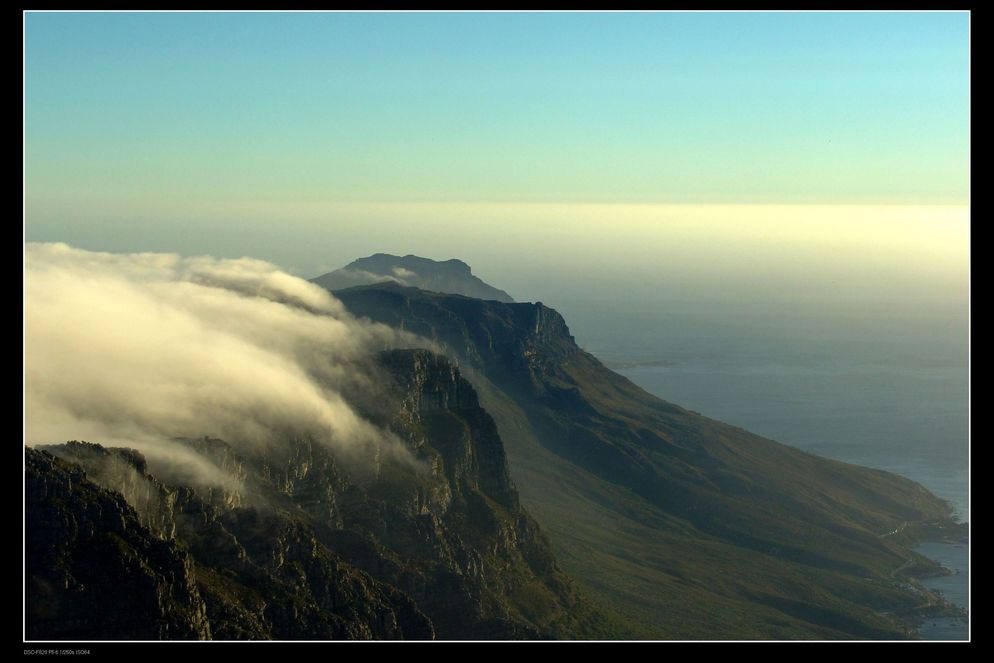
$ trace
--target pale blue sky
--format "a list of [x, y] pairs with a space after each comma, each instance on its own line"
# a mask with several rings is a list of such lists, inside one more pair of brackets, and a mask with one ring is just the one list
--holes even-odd
[[965, 203], [968, 195], [969, 130], [968, 13], [953, 13], [694, 13], [548, 14], [28, 13], [25, 17], [25, 139], [28, 224], [72, 211], [99, 214], [155, 213], [180, 200], [234, 206], [255, 203], [361, 201], [438, 201], [702, 203]]

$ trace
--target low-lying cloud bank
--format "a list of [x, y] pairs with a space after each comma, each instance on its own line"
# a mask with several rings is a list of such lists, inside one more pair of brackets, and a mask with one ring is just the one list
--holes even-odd
[[350, 390], [375, 390], [368, 373], [357, 369], [370, 353], [387, 347], [425, 345], [423, 341], [353, 317], [327, 291], [265, 262], [247, 258], [232, 260], [162, 254], [113, 254], [85, 251], [62, 244], [27, 244], [25, 255], [25, 349], [26, 443], [34, 445], [79, 439], [144, 448], [167, 454], [172, 437], [216, 436], [238, 444], [262, 443], [287, 434], [310, 435], [341, 450], [394, 448], [389, 435], [358, 415], [342, 395]]

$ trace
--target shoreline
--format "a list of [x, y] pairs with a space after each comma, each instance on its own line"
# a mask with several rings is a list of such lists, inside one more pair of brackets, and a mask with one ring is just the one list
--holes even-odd
[[[968, 498], [959, 485], [947, 485], [945, 476], [936, 479], [933, 472], [936, 461], [924, 458], [918, 462], [895, 461], [896, 457], [888, 447], [834, 447], [815, 436], [776, 434], [776, 426], [768, 426], [766, 436], [779, 440], [790, 440], [789, 446], [823, 457], [879, 470], [907, 478], [921, 485], [948, 504], [948, 513], [923, 522], [896, 522], [878, 536], [902, 547], [904, 560], [883, 577], [895, 585], [901, 585], [918, 597], [884, 612], [904, 623], [907, 629], [906, 638], [932, 640], [928, 624], [932, 620], [962, 620], [969, 624], [968, 601], [964, 602], [959, 589], [949, 589], [940, 580], [955, 573], [947, 564], [916, 551], [924, 543], [960, 545], [969, 545], [969, 523], [957, 521], [969, 512]], [[659, 356], [647, 351], [641, 358], [630, 351], [607, 351], [603, 349], [595, 355], [609, 367], [656, 396], [687, 404], [695, 411], [708, 412], [707, 405], [722, 410], [716, 404], [717, 397], [713, 391], [703, 391], [705, 384], [712, 382], [713, 375], [708, 370], [709, 362], [702, 362], [696, 374], [691, 364], [678, 361], [678, 356], [659, 362]], [[746, 366], [731, 366], [723, 370], [750, 385], [757, 383]], [[763, 427], [736, 419], [733, 411], [713, 412], [709, 415], [723, 421], [736, 420], [736, 424], [753, 431]], [[821, 414], [816, 402], [800, 398], [800, 406], [810, 405], [807, 415]], [[674, 386], [674, 382], [687, 375], [692, 378], [692, 388]], [[933, 587], [932, 579], [940, 579], [938, 585], [958, 599], [959, 603], [951, 601], [942, 591]], [[968, 571], [963, 562], [954, 562], [961, 572]], [[771, 411], [767, 418], [771, 421], [781, 418]], [[775, 390], [769, 394], [774, 397], [783, 395]]]
[[[969, 546], [969, 522], [955, 523], [951, 527], [935, 521], [924, 523], [907, 523], [890, 534], [908, 531], [909, 540], [906, 545], [909, 555], [908, 559], [891, 573], [891, 577], [900, 582], [902, 578], [906, 580], [901, 585], [922, 597], [924, 603], [897, 616], [907, 622], [911, 628], [910, 635], [915, 641], [969, 641], [969, 605], [963, 606], [951, 599], [939, 588], [926, 586], [928, 580], [960, 575], [960, 569], [950, 569], [942, 560], [933, 558], [919, 551], [920, 547], [927, 544], [936, 544], [944, 546]], [[922, 637], [922, 630], [932, 621], [932, 630], [938, 633], [948, 630], [963, 631], [963, 638]], [[927, 560], [927, 565], [922, 565], [921, 560]]]

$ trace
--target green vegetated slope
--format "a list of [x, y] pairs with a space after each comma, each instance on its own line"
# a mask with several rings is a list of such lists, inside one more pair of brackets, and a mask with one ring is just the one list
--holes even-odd
[[936, 571], [935, 565], [908, 550], [906, 531], [887, 536], [906, 523], [931, 523], [940, 530], [954, 528], [950, 507], [913, 481], [892, 474], [821, 458], [694, 413], [648, 394], [577, 347], [560, 315], [541, 304], [501, 303], [383, 284], [334, 292], [353, 313], [434, 339], [460, 362], [498, 426], [523, 503], [549, 534], [562, 565], [588, 594], [619, 615], [644, 638], [898, 638], [910, 635], [908, 618], [941, 608], [939, 598], [914, 585], [909, 575]]

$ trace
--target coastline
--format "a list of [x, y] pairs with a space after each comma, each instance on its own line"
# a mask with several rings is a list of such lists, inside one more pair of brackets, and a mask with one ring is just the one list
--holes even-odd
[[[941, 521], [896, 524], [891, 531], [881, 534], [908, 551], [906, 560], [892, 572], [923, 598], [916, 610], [889, 612], [909, 625], [908, 638], [926, 641], [969, 640], [968, 591], [949, 585], [969, 585], [969, 565], [966, 559], [955, 564], [943, 558], [969, 555], [968, 457], [932, 446], [933, 439], [956, 439], [967, 434], [953, 426], [960, 415], [950, 404], [935, 399], [931, 370], [921, 370], [918, 381], [907, 382], [905, 374], [884, 363], [880, 368], [902, 388], [887, 392], [890, 397], [871, 399], [850, 374], [859, 371], [846, 363], [809, 366], [799, 361], [786, 361], [757, 349], [758, 354], [736, 363], [734, 355], [718, 358], [675, 355], [654, 347], [640, 352], [611, 347], [601, 353], [610, 364], [637, 364], [616, 370], [646, 390], [719, 420], [726, 421], [815, 454], [900, 475], [917, 482], [950, 504], [949, 518]], [[929, 433], [931, 421], [943, 422], [942, 430]], [[910, 421], [901, 413], [914, 412], [919, 419]], [[662, 356], [669, 357], [669, 366], [660, 365]], [[942, 555], [942, 546], [950, 546], [950, 555]], [[785, 418], [785, 407], [795, 414]], [[952, 384], [952, 377], [938, 382]]]
[[925, 641], [970, 641], [969, 596], [969, 542], [965, 539], [953, 539], [947, 538], [940, 540], [921, 540], [913, 551], [941, 565], [944, 573], [925, 577], [919, 581], [922, 587], [956, 608], [949, 614], [928, 614], [915, 624], [916, 637]]
[[968, 641], [969, 637], [968, 587], [969, 583], [968, 568], [960, 568], [969, 555], [969, 524], [965, 522], [951, 525], [933, 521], [924, 523], [905, 523], [894, 531], [881, 536], [903, 535], [907, 537], [905, 545], [910, 554], [905, 563], [891, 572], [891, 577], [901, 582], [902, 586], [920, 596], [923, 602], [912, 610], [897, 615], [909, 623], [911, 639], [922, 641]]

